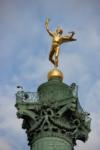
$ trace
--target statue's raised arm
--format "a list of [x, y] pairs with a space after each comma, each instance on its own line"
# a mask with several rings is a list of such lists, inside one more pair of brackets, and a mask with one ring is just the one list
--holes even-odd
[[50, 36], [53, 36], [53, 31], [52, 33], [49, 29], [49, 25], [50, 19], [48, 17], [45, 22], [45, 25], [46, 29]]

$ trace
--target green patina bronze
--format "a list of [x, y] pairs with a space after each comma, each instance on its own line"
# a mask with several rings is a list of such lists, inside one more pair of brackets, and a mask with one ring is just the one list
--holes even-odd
[[78, 97], [78, 89], [76, 84], [72, 83], [70, 86], [62, 82], [61, 78], [55, 77], [54, 77], [47, 82], [39, 86], [39, 87], [36, 93], [26, 92], [22, 90], [17, 92], [16, 95], [16, 102], [17, 114], [18, 118], [22, 118], [23, 120], [22, 128], [27, 130], [26, 131], [29, 143], [31, 150], [73, 150], [75, 145], [76, 145], [76, 140], [80, 140], [84, 142], [88, 139], [88, 134], [90, 131], [90, 121], [89, 114], [83, 110], [79, 102]]

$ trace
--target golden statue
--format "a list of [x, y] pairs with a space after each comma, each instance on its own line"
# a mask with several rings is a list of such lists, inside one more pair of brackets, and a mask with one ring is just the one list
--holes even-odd
[[55, 67], [58, 67], [58, 64], [59, 60], [58, 59], [59, 55], [60, 45], [65, 42], [75, 41], [76, 39], [73, 38], [73, 37], [75, 33], [76, 32], [71, 31], [73, 32], [68, 32], [71, 34], [69, 35], [62, 36], [63, 32], [63, 30], [59, 27], [58, 26], [55, 32], [51, 32], [49, 29], [49, 21], [51, 21], [47, 18], [45, 22], [45, 26], [47, 31], [52, 38], [52, 44], [49, 56], [49, 60], [53, 63]]

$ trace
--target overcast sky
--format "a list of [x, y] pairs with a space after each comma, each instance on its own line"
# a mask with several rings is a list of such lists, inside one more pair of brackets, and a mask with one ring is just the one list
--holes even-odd
[[15, 98], [16, 88], [17, 85], [22, 85], [26, 91], [37, 91], [37, 87], [42, 83], [47, 81], [47, 74], [50, 69], [54, 67], [52, 65], [48, 60], [48, 56], [51, 44], [51, 40], [47, 33], [45, 29], [44, 24], [46, 17], [51, 17], [50, 28], [53, 32], [57, 26], [61, 26], [64, 30], [64, 34], [66, 34], [70, 31], [75, 31], [76, 35], [77, 41], [71, 43], [65, 44], [61, 46], [60, 59], [60, 68], [64, 74], [64, 82], [69, 85], [74, 81], [79, 87], [79, 99], [82, 106], [86, 111], [90, 112], [92, 120], [92, 132], [90, 133], [88, 141], [86, 143], [78, 142], [78, 144], [75, 148], [75, 150], [90, 150], [100, 150], [100, 1], [98, 0], [33, 0], [0, 0], [0, 150], [29, 150], [29, 147], [27, 145], [27, 138], [24, 130], [21, 129], [21, 125], [22, 121], [17, 119], [16, 114], [16, 110], [14, 106], [15, 102]]

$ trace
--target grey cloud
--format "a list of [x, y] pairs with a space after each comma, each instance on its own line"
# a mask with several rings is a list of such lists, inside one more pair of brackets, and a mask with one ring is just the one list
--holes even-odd
[[0, 138], [0, 149], [5, 150], [12, 150], [11, 146], [6, 139]]

